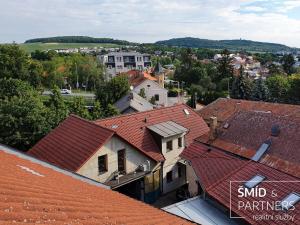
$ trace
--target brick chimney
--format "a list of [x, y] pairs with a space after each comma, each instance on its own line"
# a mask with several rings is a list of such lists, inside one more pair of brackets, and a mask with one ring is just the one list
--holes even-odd
[[213, 117], [215, 116], [211, 117], [210, 116], [209, 123], [210, 128], [209, 137], [209, 141], [214, 141], [212, 140], [216, 139], [216, 132], [218, 121], [217, 122], [217, 117]]

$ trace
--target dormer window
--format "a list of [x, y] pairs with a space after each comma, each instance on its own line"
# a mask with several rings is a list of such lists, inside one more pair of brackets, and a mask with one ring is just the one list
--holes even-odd
[[167, 151], [172, 151], [173, 149], [173, 144], [172, 140], [171, 140], [167, 142]]

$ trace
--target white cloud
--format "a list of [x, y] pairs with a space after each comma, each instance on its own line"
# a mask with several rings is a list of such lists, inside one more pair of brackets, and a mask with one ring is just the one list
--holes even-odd
[[[251, 5], [251, 3], [259, 1], [245, 0], [155, 0], [149, 1], [137, 0], [40, 0], [0, 0], [0, 6], [2, 10], [0, 17], [0, 42], [23, 41], [30, 38], [60, 35], [88, 35], [98, 37], [110, 37], [140, 42], [151, 42], [168, 38], [191, 36], [200, 38], [221, 39], [235, 39], [239, 38], [263, 41], [277, 42], [300, 47], [300, 21], [289, 18], [286, 12], [299, 6], [300, 2], [293, 0], [285, 1], [281, 10], [261, 13], [265, 9], [258, 5]], [[252, 13], [238, 13], [242, 7]]]

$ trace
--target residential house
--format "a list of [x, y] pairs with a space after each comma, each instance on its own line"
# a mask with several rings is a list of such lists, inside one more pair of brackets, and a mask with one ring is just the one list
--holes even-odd
[[149, 101], [142, 97], [138, 94], [133, 91], [130, 92], [130, 93], [123, 97], [114, 104], [121, 114], [126, 114], [136, 112], [141, 112], [153, 109], [155, 107]]
[[100, 61], [106, 68], [106, 72], [107, 78], [111, 78], [121, 73], [125, 73], [131, 70], [136, 70], [143, 71], [151, 67], [151, 56], [148, 54], [143, 54], [136, 52], [111, 52], [105, 55], [101, 55], [98, 57]]
[[1, 168], [0, 172], [1, 176], [0, 195], [0, 224], [11, 224], [139, 224], [176, 224], [180, 225], [185, 224], [191, 224], [187, 221], [179, 218], [113, 191], [104, 185], [37, 159], [20, 152], [5, 148], [0, 150]]
[[185, 147], [189, 145], [194, 139], [206, 133], [209, 129], [204, 121], [199, 115], [186, 105], [182, 104], [171, 107], [166, 107], [153, 110], [125, 115], [91, 122], [75, 116], [71, 116], [33, 147], [28, 154], [89, 178], [103, 183], [118, 191], [127, 195], [146, 202], [152, 202], [156, 200], [161, 193], [167, 193], [180, 187], [186, 183], [185, 170], [185, 165], [181, 164], [179, 156]]

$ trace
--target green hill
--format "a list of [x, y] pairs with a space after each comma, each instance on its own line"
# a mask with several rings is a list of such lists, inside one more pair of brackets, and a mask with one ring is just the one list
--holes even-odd
[[273, 43], [261, 42], [246, 40], [212, 40], [195, 38], [189, 37], [185, 37], [187, 38], [176, 38], [168, 40], [159, 41], [154, 44], [172, 46], [182, 47], [199, 48], [222, 49], [237, 50], [256, 51], [259, 52], [266, 52], [289, 51], [293, 51], [297, 50], [296, 48], [292, 48], [285, 45]]
[[25, 41], [25, 44], [32, 43], [99, 43], [113, 44], [124, 45], [130, 45], [134, 43], [122, 40], [118, 40], [110, 38], [96, 38], [85, 36], [56, 36], [58, 37], [54, 37], [40, 38], [32, 39]]

